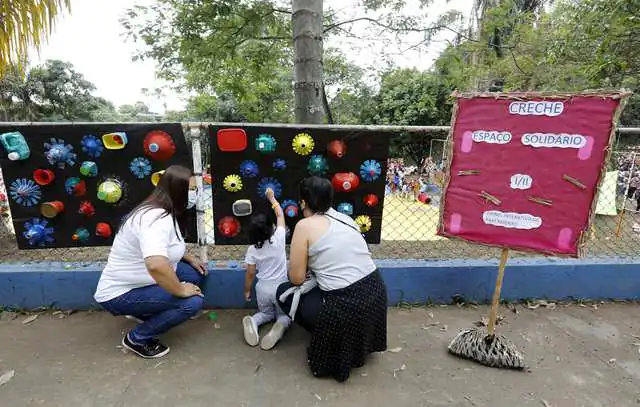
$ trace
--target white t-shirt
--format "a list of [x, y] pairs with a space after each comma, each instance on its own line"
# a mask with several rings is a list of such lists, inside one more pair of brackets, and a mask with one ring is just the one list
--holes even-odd
[[282, 281], [287, 279], [286, 239], [286, 228], [278, 226], [275, 231], [270, 240], [265, 242], [261, 248], [256, 248], [254, 244], [249, 247], [246, 254], [245, 263], [249, 265], [256, 265], [258, 280], [280, 280]]
[[184, 255], [186, 246], [180, 231], [175, 224], [171, 215], [163, 216], [165, 213], [163, 209], [144, 209], [129, 218], [116, 235], [109, 255], [107, 264], [101, 275], [94, 297], [97, 302], [106, 302], [136, 288], [157, 284], [146, 268], [144, 259], [151, 256], [162, 256], [168, 258], [175, 270], [178, 263]]

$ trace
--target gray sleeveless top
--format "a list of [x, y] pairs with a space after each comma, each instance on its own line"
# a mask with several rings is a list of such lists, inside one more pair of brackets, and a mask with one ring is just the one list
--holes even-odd
[[366, 242], [359, 232], [359, 228], [353, 219], [332, 209], [325, 214], [330, 223], [327, 232], [308, 248], [308, 267], [314, 275], [320, 288], [325, 291], [329, 291], [344, 288], [356, 282], [375, 271], [376, 267]]

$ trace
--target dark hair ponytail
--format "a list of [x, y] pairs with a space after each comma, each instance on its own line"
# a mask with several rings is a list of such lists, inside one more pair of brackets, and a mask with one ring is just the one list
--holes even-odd
[[331, 183], [328, 179], [316, 176], [312, 176], [302, 180], [299, 186], [299, 194], [300, 200], [304, 200], [307, 208], [308, 208], [315, 213], [324, 213], [328, 211], [332, 204], [334, 191]]

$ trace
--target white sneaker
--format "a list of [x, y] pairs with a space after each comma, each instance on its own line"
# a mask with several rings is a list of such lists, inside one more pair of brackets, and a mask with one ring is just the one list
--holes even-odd
[[244, 335], [245, 340], [247, 344], [253, 347], [258, 345], [260, 338], [259, 339], [258, 329], [257, 325], [251, 316], [245, 316], [242, 321], [243, 325]]
[[260, 344], [263, 350], [269, 350], [273, 348], [280, 340], [283, 336], [286, 328], [282, 323], [276, 322], [273, 326], [269, 332], [262, 340]]

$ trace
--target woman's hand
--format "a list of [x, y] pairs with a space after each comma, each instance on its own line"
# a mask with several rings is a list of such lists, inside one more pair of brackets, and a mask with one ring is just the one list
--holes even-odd
[[183, 257], [183, 261], [184, 261], [190, 265], [201, 274], [205, 276], [209, 273], [208, 272], [206, 265], [199, 259], [191, 255], [186, 255]]
[[187, 282], [181, 282], [182, 286], [180, 294], [178, 296], [182, 298], [187, 298], [191, 297], [196, 296], [204, 297], [204, 295], [199, 287], [191, 283]]

